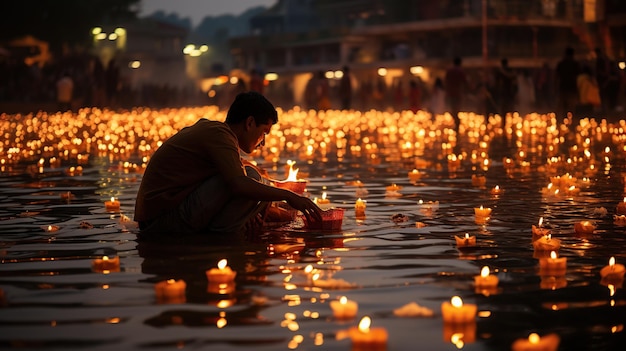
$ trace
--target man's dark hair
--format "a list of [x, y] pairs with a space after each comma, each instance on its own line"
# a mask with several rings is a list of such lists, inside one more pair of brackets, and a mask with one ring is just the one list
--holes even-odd
[[253, 116], [257, 124], [266, 124], [271, 121], [272, 125], [278, 122], [278, 118], [277, 113], [273, 105], [260, 93], [252, 91], [239, 93], [229, 108], [225, 122], [228, 124], [237, 124], [246, 120], [249, 116]]

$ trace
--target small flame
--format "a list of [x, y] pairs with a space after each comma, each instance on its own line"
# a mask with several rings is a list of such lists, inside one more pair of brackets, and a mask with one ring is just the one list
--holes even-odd
[[615, 259], [616, 258], [612, 257], [609, 260], [609, 266], [613, 268], [615, 265]]
[[481, 270], [481, 277], [485, 278], [489, 276], [490, 272], [489, 268], [486, 266], [484, 266]]
[[371, 318], [367, 316], [364, 316], [361, 320], [358, 327], [359, 331], [365, 333], [369, 332], [369, 330], [371, 323]]
[[102, 259], [104, 261], [108, 261], [109, 259], [109, 257], [107, 256], [103, 256]]
[[219, 261], [217, 265], [220, 270], [223, 270], [227, 265], [227, 260], [225, 259], [223, 259]]
[[328, 193], [324, 192], [322, 194], [322, 200], [326, 200], [327, 196], [327, 194]]
[[540, 340], [540, 339], [539, 335], [535, 333], [531, 333], [528, 338], [529, 342], [532, 344], [538, 344]]
[[287, 163], [289, 166], [289, 172], [286, 181], [295, 182], [297, 181], [297, 175], [299, 170], [298, 168], [294, 169], [293, 167], [295, 163], [295, 161], [288, 160]]
[[557, 257], [557, 255], [555, 251], [551, 251], [550, 255], [551, 259], [556, 259]]
[[174, 279], [168, 279], [167, 282], [167, 284], [172, 284], [176, 283], [176, 280]]
[[543, 217], [540, 217], [538, 224], [540, 228], [541, 227], [543, 223]]
[[341, 303], [339, 304], [345, 305], [347, 302], [347, 298], [344, 296], [342, 296], [339, 301]]
[[459, 308], [463, 306], [463, 304], [462, 300], [459, 296], [455, 296], [451, 298], [451, 303], [454, 307]]
[[114, 202], [115, 200], [115, 198], [113, 197], [111, 197], [111, 202]]
[[469, 239], [470, 237], [471, 236], [467, 233], [465, 233], [465, 239]]

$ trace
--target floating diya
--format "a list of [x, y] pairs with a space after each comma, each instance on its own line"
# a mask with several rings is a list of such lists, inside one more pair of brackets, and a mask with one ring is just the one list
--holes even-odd
[[491, 194], [494, 195], [498, 195], [502, 194], [504, 190], [499, 187], [499, 185], [495, 185], [490, 191]]
[[368, 316], [364, 316], [359, 323], [358, 327], [352, 327], [348, 330], [348, 334], [352, 342], [353, 349], [380, 350], [385, 350], [388, 338], [388, 334], [385, 328], [380, 327], [374, 328], [370, 328], [371, 324], [371, 318]]
[[313, 202], [314, 201], [322, 210], [325, 210], [331, 208], [332, 206], [329, 199], [327, 197], [327, 193], [325, 192], [323, 192], [321, 198], [314, 198]]
[[338, 319], [351, 319], [355, 317], [358, 311], [358, 306], [357, 302], [349, 300], [343, 295], [339, 300], [330, 301], [330, 306], [333, 312], [334, 317]]
[[46, 232], [55, 232], [59, 230], [60, 228], [59, 226], [55, 225], [46, 225], [48, 226], [44, 226], [40, 227]]
[[580, 221], [575, 223], [574, 226], [574, 230], [577, 235], [590, 235], [594, 233], [596, 227], [594, 223], [592, 221], [584, 220], [585, 221]]
[[601, 269], [600, 274], [602, 278], [606, 281], [613, 281], [617, 282], [622, 281], [626, 270], [624, 265], [616, 263], [615, 257], [611, 257], [609, 260], [609, 264]]
[[623, 201], [617, 204], [616, 209], [616, 213], [620, 215], [626, 215], [626, 197], [624, 197]]
[[412, 302], [393, 310], [393, 315], [400, 317], [430, 317], [434, 316], [434, 311], [426, 307], [420, 305], [414, 302]]
[[455, 235], [455, 239], [457, 247], [472, 247], [476, 245], [476, 238], [475, 236], [471, 236], [467, 233], [464, 233], [466, 234], [462, 237], [460, 237]]
[[301, 195], [303, 194], [307, 184], [306, 180], [298, 179], [297, 177], [299, 169], [294, 169], [293, 166], [295, 163], [295, 161], [288, 161], [289, 171], [288, 177], [283, 181], [277, 181], [274, 183], [277, 187], [287, 189], [292, 191]]
[[233, 271], [227, 264], [227, 259], [223, 259], [218, 262], [217, 268], [211, 268], [205, 272], [208, 280], [213, 283], [228, 283], [233, 282], [236, 276], [237, 272]]
[[534, 240], [532, 244], [534, 249], [540, 251], [548, 251], [559, 250], [561, 243], [560, 239], [552, 238], [551, 234], [548, 234], [543, 236], [536, 240]]
[[444, 301], [441, 306], [441, 310], [444, 323], [457, 323], [455, 324], [471, 323], [475, 322], [475, 318], [477, 311], [477, 306], [474, 304], [463, 304], [462, 299], [458, 296], [453, 296], [450, 301], [451, 302]]
[[533, 241], [534, 241], [544, 236], [549, 235], [551, 234], [551, 230], [543, 227], [543, 217], [540, 217], [539, 221], [538, 222], [538, 226], [532, 225], [532, 228], [531, 228], [533, 236]]
[[120, 209], [120, 202], [113, 197], [111, 197], [109, 201], [105, 201], [105, 209], [108, 211], [119, 211]]
[[411, 170], [413, 171], [408, 172], [408, 177], [410, 181], [414, 183], [418, 181], [421, 177], [421, 173], [416, 169]]
[[120, 260], [119, 256], [112, 258], [105, 256], [101, 257], [103, 258], [97, 258], [92, 260], [92, 270], [96, 272], [101, 272], [105, 273], [114, 272], [120, 272]]
[[365, 217], [366, 201], [361, 199], [362, 198], [358, 198], [355, 203], [355, 215], [358, 217]]
[[517, 339], [512, 345], [512, 351], [553, 351], [557, 350], [560, 340], [559, 336], [555, 334], [548, 334], [541, 337], [535, 333], [531, 333], [528, 338]]
[[497, 276], [490, 274], [489, 266], [484, 266], [481, 270], [480, 275], [474, 276], [474, 285], [477, 290], [482, 290], [484, 289], [491, 290], [496, 288], [498, 284], [499, 280]]
[[558, 257], [555, 251], [551, 251], [549, 258], [542, 258], [539, 260], [540, 272], [540, 276], [561, 276], [565, 275], [566, 270], [567, 266], [567, 257]]
[[186, 289], [186, 285], [185, 281], [181, 279], [177, 280], [173, 279], [169, 279], [164, 281], [159, 282], [154, 285], [155, 294], [158, 302], [161, 303], [185, 303], [186, 301], [185, 293]]
[[478, 208], [474, 208], [475, 215], [477, 218], [480, 217], [484, 218], [489, 217], [492, 211], [492, 209], [490, 208], [486, 208], [482, 205]]
[[309, 229], [331, 230], [334, 231], [341, 230], [345, 210], [342, 208], [330, 208], [322, 211], [322, 221], [308, 221], [305, 216], [301, 216], [305, 223], [305, 227]]

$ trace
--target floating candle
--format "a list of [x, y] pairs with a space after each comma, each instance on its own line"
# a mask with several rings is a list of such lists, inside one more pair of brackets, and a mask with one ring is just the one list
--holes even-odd
[[319, 207], [324, 210], [329, 209], [332, 207], [332, 206], [329, 199], [327, 197], [327, 193], [325, 192], [322, 193], [322, 198], [315, 198], [314, 201], [318, 206]]
[[503, 190], [497, 185], [492, 188], [490, 192], [493, 195], [498, 195], [502, 194]]
[[442, 316], [445, 323], [467, 323], [474, 322], [477, 311], [477, 306], [474, 304], [463, 304], [462, 299], [458, 296], [452, 297], [450, 302], [446, 301], [442, 303], [441, 308]]
[[481, 217], [485, 218], [490, 216], [492, 209], [490, 208], [484, 208], [482, 205], [478, 208], [474, 208], [475, 216], [477, 217]]
[[474, 284], [477, 289], [492, 289], [497, 287], [499, 281], [497, 276], [493, 275], [490, 275], [490, 271], [488, 267], [484, 266], [481, 270], [481, 274], [474, 277]]
[[462, 237], [460, 237], [455, 235], [455, 239], [457, 247], [472, 247], [476, 245], [476, 238], [475, 236], [471, 236], [467, 233], [464, 233], [466, 234]]
[[110, 201], [105, 201], [105, 209], [108, 211], [119, 211], [120, 209], [120, 202], [113, 197], [111, 197]]
[[234, 281], [236, 276], [237, 272], [233, 271], [227, 264], [227, 259], [223, 259], [218, 262], [217, 268], [212, 268], [205, 272], [208, 280], [213, 283], [228, 283]]
[[331, 301], [330, 306], [333, 312], [334, 317], [338, 319], [350, 319], [355, 317], [358, 311], [358, 304], [354, 301], [348, 300], [344, 295], [337, 301]]
[[560, 247], [561, 242], [560, 239], [552, 238], [550, 234], [543, 236], [532, 243], [533, 247], [535, 250], [544, 251], [551, 251], [558, 250]]
[[408, 173], [409, 180], [414, 183], [418, 181], [421, 177], [421, 173], [416, 169], [414, 169]]
[[567, 258], [563, 257], [559, 258], [554, 250], [552, 251], [549, 258], [542, 258], [539, 260], [540, 270], [540, 276], [546, 276], [550, 275], [553, 276], [561, 276], [565, 275], [566, 270], [567, 266]]
[[624, 264], [617, 264], [615, 258], [611, 257], [609, 260], [609, 264], [601, 269], [600, 273], [601, 277], [607, 281], [622, 281], [626, 270]]
[[97, 258], [92, 260], [92, 270], [96, 272], [102, 272], [106, 273], [111, 272], [120, 272], [120, 260], [118, 255], [114, 258], [109, 258], [108, 256], [104, 256], [101, 258]]
[[394, 183], [394, 184], [387, 186], [386, 189], [387, 192], [396, 192], [402, 189], [402, 186], [399, 186]]
[[624, 197], [623, 201], [617, 204], [616, 209], [616, 213], [620, 215], [626, 215], [626, 197]]
[[431, 317], [434, 315], [434, 311], [426, 307], [420, 305], [414, 302], [411, 302], [399, 308], [393, 310], [393, 315], [400, 317]]
[[586, 221], [582, 221], [575, 223], [574, 228], [576, 234], [581, 235], [590, 235], [594, 233], [595, 229], [595, 225], [593, 222], [584, 220]]
[[154, 285], [155, 293], [158, 303], [182, 303], [186, 302], [185, 292], [186, 290], [186, 284], [184, 280], [169, 279], [169, 280], [159, 282]]
[[48, 226], [44, 226], [40, 227], [46, 232], [55, 232], [59, 230], [60, 228], [59, 226], [55, 225], [46, 225]]
[[551, 230], [548, 229], [543, 227], [543, 217], [540, 217], [539, 221], [538, 222], [538, 226], [532, 225], [531, 231], [532, 229], [533, 238], [532, 240], [534, 241], [544, 236], [549, 235], [551, 234]]
[[355, 206], [355, 215], [358, 217], [365, 217], [366, 201], [361, 199], [362, 198], [358, 198], [356, 201]]
[[519, 339], [515, 341], [512, 345], [512, 351], [553, 351], [557, 350], [560, 340], [559, 336], [555, 334], [549, 334], [542, 337], [535, 333], [531, 333], [527, 339]]
[[371, 317], [366, 316], [361, 319], [358, 327], [352, 327], [348, 330], [348, 334], [352, 342], [353, 349], [382, 350], [386, 349], [386, 347], [388, 336], [386, 329], [381, 327], [375, 328], [370, 328], [371, 322]]

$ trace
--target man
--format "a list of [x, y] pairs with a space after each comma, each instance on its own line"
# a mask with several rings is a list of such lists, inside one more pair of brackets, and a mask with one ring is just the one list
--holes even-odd
[[196, 234], [227, 233], [239, 232], [251, 223], [259, 219], [259, 214], [267, 208], [268, 202], [285, 200], [292, 207], [304, 213], [308, 220], [321, 220], [321, 211], [313, 201], [290, 191], [264, 184], [259, 174], [251, 167], [244, 167], [239, 151], [249, 153], [264, 145], [265, 137], [278, 119], [274, 106], [259, 93], [250, 91], [238, 94], [229, 109], [225, 122], [201, 119], [192, 126], [184, 128], [165, 142], [153, 155], [144, 174], [137, 196], [135, 208], [135, 220], [139, 223], [141, 240], [162, 237], [182, 237]]
[[563, 58], [558, 63], [556, 67], [558, 98], [557, 115], [560, 117], [567, 117], [567, 114], [575, 111], [579, 96], [577, 86], [577, 78], [580, 72], [580, 67], [574, 56], [574, 49], [571, 47], [566, 47]]
[[514, 71], [510, 68], [507, 58], [503, 58], [499, 69], [495, 72], [496, 89], [499, 111], [502, 121], [501, 125], [503, 129], [506, 128], [507, 120], [507, 114], [513, 112], [515, 99], [517, 92], [517, 77]]
[[459, 57], [455, 57], [453, 60], [453, 66], [446, 71], [444, 87], [451, 111], [450, 112], [455, 122], [455, 130], [458, 135], [460, 122], [459, 114], [462, 104], [463, 97], [468, 86], [468, 82], [464, 71], [461, 66], [463, 60]]

